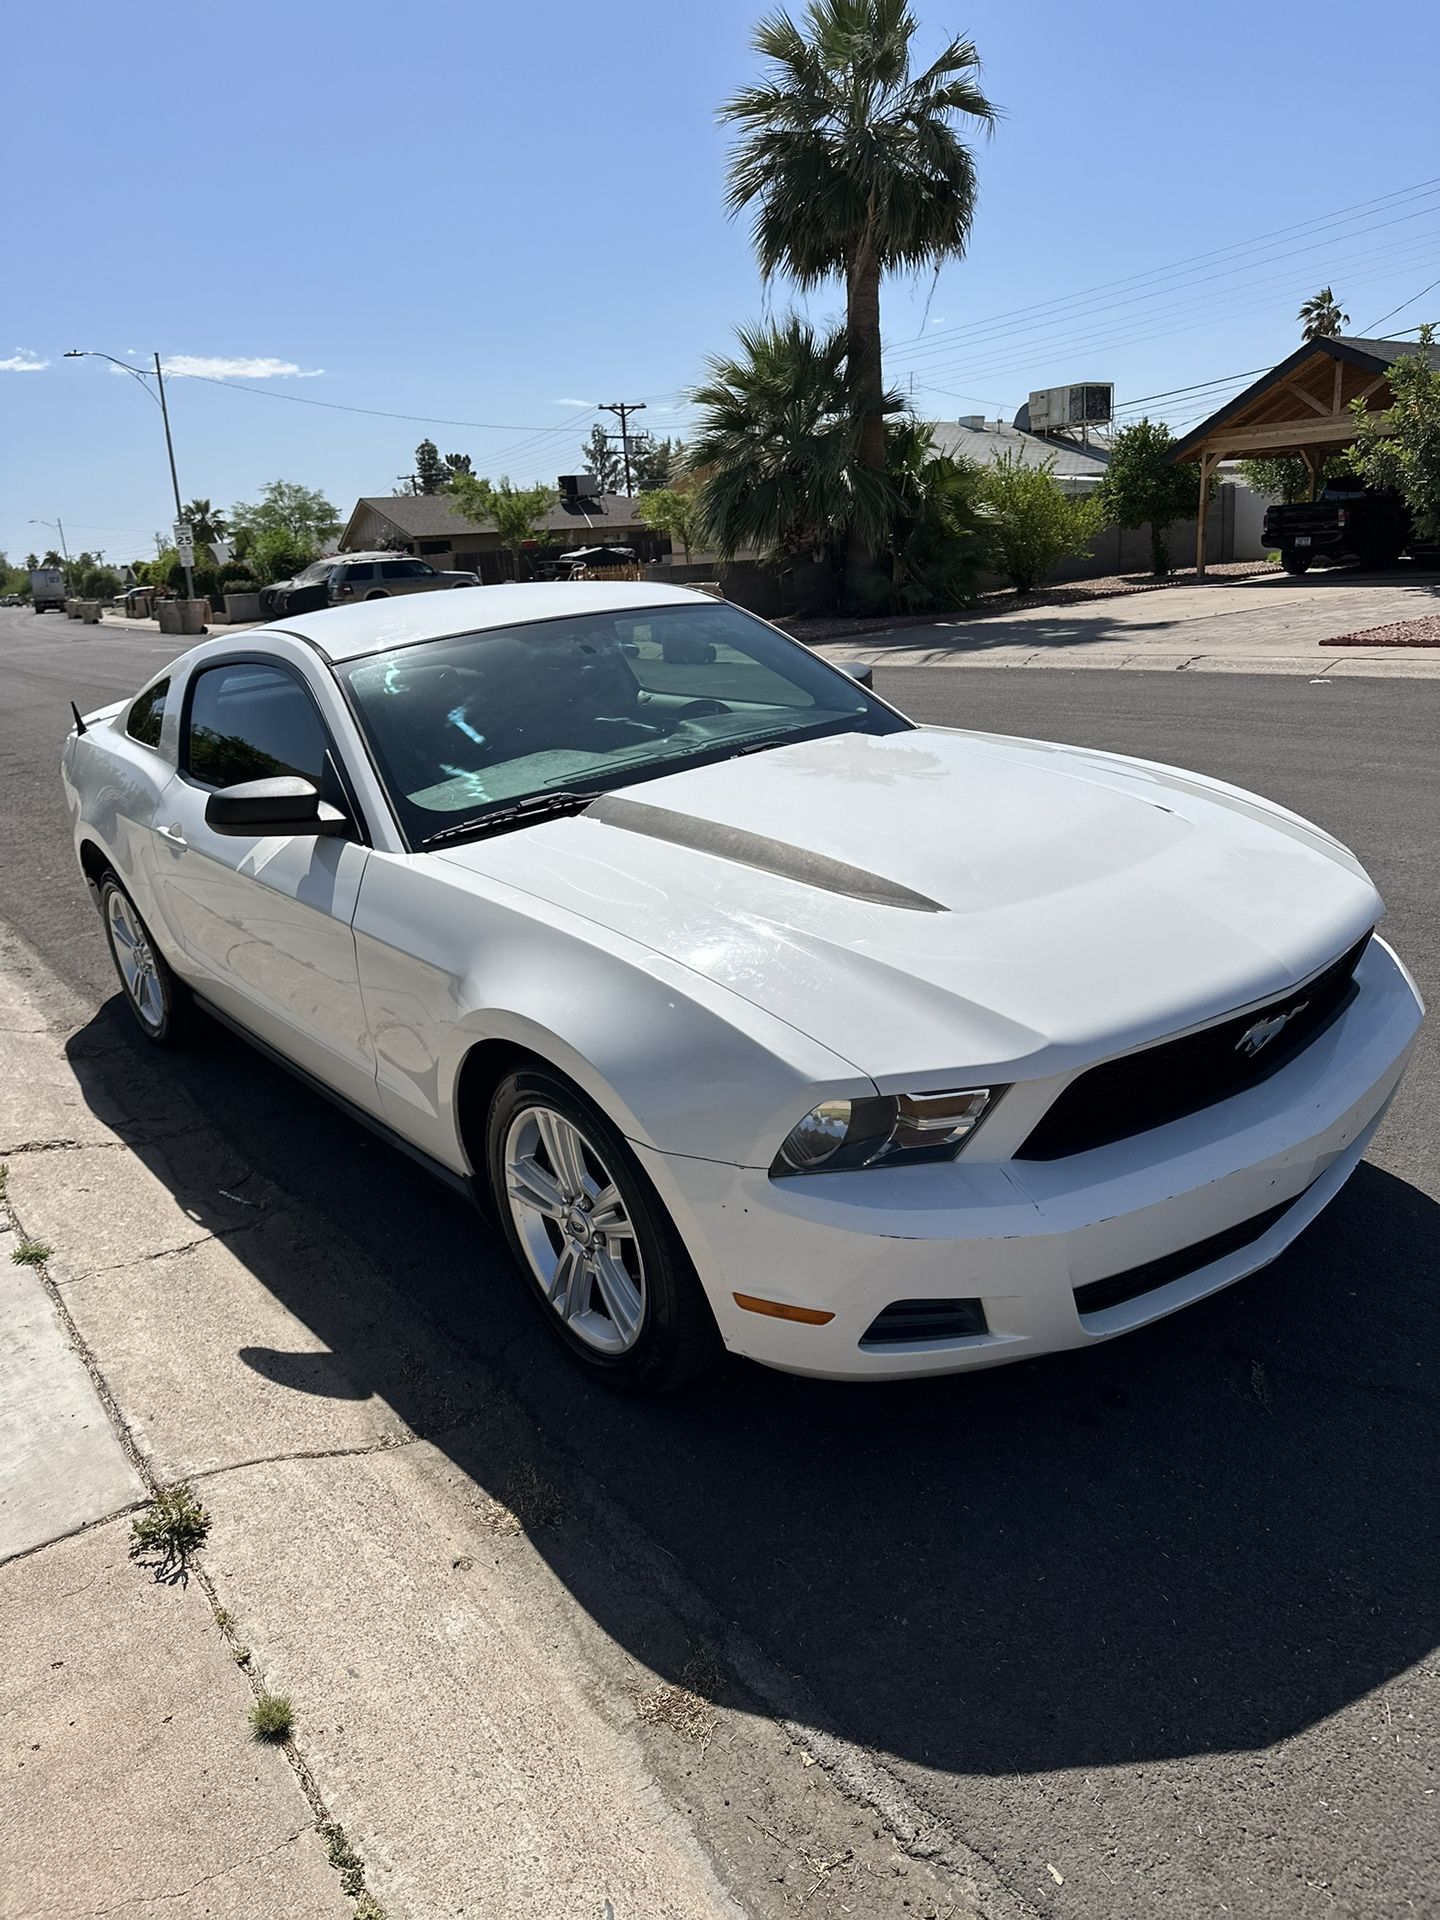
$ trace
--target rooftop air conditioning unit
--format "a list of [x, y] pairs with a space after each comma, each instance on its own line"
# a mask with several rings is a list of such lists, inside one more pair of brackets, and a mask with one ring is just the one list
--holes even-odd
[[1108, 424], [1113, 418], [1113, 383], [1095, 383], [1077, 384], [1030, 392], [1028, 405], [1031, 432], [1052, 433], [1072, 428]]
[[568, 499], [583, 498], [598, 498], [600, 494], [600, 485], [597, 477], [593, 474], [583, 473], [558, 476], [557, 485], [562, 496]]
[[959, 416], [956, 424], [963, 428], [979, 432], [985, 428], [986, 418], [984, 414], [976, 415]]

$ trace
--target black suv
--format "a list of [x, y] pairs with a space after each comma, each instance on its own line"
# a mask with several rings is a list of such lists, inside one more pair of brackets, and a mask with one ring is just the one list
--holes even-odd
[[333, 554], [313, 562], [295, 575], [261, 588], [259, 596], [262, 616], [269, 618], [319, 609], [327, 606], [326, 583], [339, 558]]

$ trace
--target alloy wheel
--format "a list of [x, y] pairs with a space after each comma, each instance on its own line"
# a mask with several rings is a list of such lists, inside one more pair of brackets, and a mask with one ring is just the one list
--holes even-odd
[[117, 888], [109, 891], [107, 911], [109, 932], [123, 986], [142, 1023], [151, 1031], [158, 1031], [163, 1024], [165, 1013], [164, 997], [157, 962], [145, 931], [131, 903]]
[[525, 1256], [548, 1304], [577, 1338], [601, 1354], [614, 1355], [629, 1351], [641, 1334], [646, 1310], [646, 1277], [638, 1236], [625, 1199], [598, 1151], [577, 1125], [550, 1107], [530, 1105], [519, 1110], [507, 1130], [503, 1152], [506, 1198]]

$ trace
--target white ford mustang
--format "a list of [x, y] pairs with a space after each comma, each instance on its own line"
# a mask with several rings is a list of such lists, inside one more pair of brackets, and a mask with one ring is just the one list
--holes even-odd
[[576, 1359], [616, 1384], [674, 1386], [724, 1347], [777, 1367], [835, 1379], [940, 1373], [1100, 1342], [1210, 1293], [1271, 1260], [1323, 1208], [1358, 1162], [1399, 1081], [1423, 1012], [1411, 979], [1375, 929], [1382, 903], [1354, 856], [1316, 826], [1217, 781], [1103, 753], [912, 724], [856, 682], [757, 619], [695, 592], [640, 584], [484, 588], [314, 614], [195, 646], [134, 698], [80, 720], [62, 755], [75, 839], [133, 1015], [152, 1041], [173, 1043], [198, 1002], [492, 1208], [546, 1320]]

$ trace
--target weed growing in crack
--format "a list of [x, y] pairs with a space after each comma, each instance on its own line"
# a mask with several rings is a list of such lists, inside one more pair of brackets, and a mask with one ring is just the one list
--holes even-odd
[[195, 1496], [189, 1484], [183, 1482], [160, 1492], [145, 1513], [132, 1523], [129, 1556], [152, 1566], [156, 1579], [169, 1583], [186, 1581], [189, 1556], [203, 1546], [211, 1523], [209, 1514]]
[[8, 1164], [0, 1162], [0, 1200], [4, 1199], [6, 1195], [8, 1182]]
[[244, 1666], [248, 1664], [251, 1658], [251, 1649], [247, 1646], [235, 1646], [232, 1656], [237, 1665]]
[[354, 1920], [388, 1920], [385, 1911], [373, 1895], [366, 1892], [361, 1895], [354, 1910]]
[[253, 1735], [257, 1740], [275, 1743], [286, 1741], [292, 1731], [294, 1720], [293, 1705], [288, 1697], [265, 1692], [252, 1704], [249, 1717]]
[[322, 1838], [326, 1840], [329, 1863], [339, 1873], [342, 1892], [351, 1898], [364, 1895], [365, 1870], [363, 1863], [350, 1845], [343, 1829], [336, 1823], [320, 1828]]
[[43, 1264], [52, 1257], [53, 1249], [47, 1244], [26, 1238], [20, 1244], [11, 1254], [11, 1261], [18, 1265], [37, 1267]]

